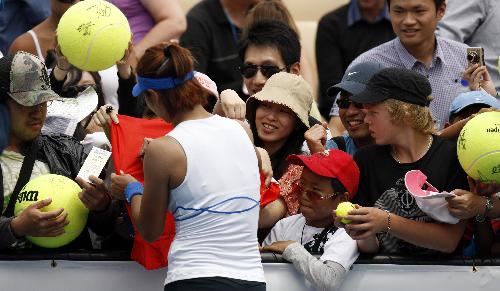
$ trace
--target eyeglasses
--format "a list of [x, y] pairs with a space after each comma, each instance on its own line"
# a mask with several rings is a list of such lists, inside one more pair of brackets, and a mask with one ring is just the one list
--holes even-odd
[[270, 78], [273, 75], [281, 71], [283, 71], [287, 69], [287, 67], [283, 68], [279, 68], [278, 66], [272, 65], [259, 65], [249, 64], [245, 64], [241, 66], [240, 65], [239, 69], [244, 78], [251, 78], [255, 76], [259, 70], [266, 78]]
[[346, 109], [350, 106], [351, 102], [356, 108], [361, 109], [363, 108], [363, 105], [359, 103], [355, 102], [354, 102], [348, 98], [338, 98], [336, 101], [336, 103], [340, 109]]
[[305, 193], [308, 198], [311, 202], [316, 202], [326, 200], [334, 197], [338, 195], [339, 194], [335, 192], [327, 195], [323, 195], [323, 193], [321, 192], [311, 190], [307, 190], [299, 183], [301, 182], [297, 182], [294, 186], [294, 190], [299, 192], [300, 193]]
[[86, 90], [87, 88], [92, 87], [96, 90], [96, 85], [75, 85], [73, 86], [69, 86], [65, 88], [63, 88], [60, 95], [63, 97], [69, 98], [73, 98], [77, 96], [82, 92]]

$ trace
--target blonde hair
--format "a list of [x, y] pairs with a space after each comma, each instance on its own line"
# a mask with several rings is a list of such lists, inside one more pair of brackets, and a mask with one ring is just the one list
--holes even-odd
[[[408, 124], [414, 129], [420, 132], [427, 134], [435, 134], [436, 132], [435, 123], [432, 114], [427, 106], [422, 106], [405, 102], [399, 100], [393, 99], [386, 99], [383, 103], [387, 109], [391, 117], [391, 121], [398, 124]], [[434, 98], [429, 95], [428, 100], [430, 101]]]

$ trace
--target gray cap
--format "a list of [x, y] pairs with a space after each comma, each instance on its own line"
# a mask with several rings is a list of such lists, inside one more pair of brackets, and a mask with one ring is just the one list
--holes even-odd
[[341, 82], [327, 89], [327, 94], [331, 97], [335, 97], [340, 90], [347, 91], [353, 95], [358, 94], [364, 90], [368, 82], [373, 75], [377, 73], [381, 70], [385, 68], [382, 64], [378, 63], [370, 62], [363, 62], [349, 67], [344, 74]]
[[16, 53], [12, 56], [8, 56], [0, 59], [0, 82], [1, 84], [0, 89], [7, 94], [19, 104], [25, 106], [34, 106], [47, 101], [56, 99], [58, 96], [55, 92], [51, 90], [50, 82], [47, 70], [44, 63], [37, 57], [29, 53], [20, 51]]

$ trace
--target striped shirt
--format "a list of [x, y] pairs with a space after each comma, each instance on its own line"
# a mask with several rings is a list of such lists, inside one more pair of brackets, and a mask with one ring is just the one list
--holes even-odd
[[[461, 85], [461, 75], [467, 66], [466, 55], [466, 51], [467, 45], [452, 40], [436, 37], [437, 41], [437, 45], [433, 57], [431, 65], [428, 67], [409, 53], [398, 38], [392, 40], [376, 47], [360, 55], [351, 63], [349, 67], [362, 62], [379, 62], [388, 67], [394, 67], [410, 69], [415, 71], [427, 77], [431, 85], [434, 98], [430, 105], [430, 109], [436, 122], [436, 128], [439, 130], [443, 128], [444, 124], [448, 119], [449, 109], [454, 98], [460, 93], [468, 91], [468, 88]], [[338, 116], [338, 105], [334, 103], [329, 116]]]

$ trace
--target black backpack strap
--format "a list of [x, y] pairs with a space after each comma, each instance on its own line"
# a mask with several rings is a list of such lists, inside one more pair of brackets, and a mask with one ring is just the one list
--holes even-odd
[[[3, 216], [8, 217], [12, 217], [14, 214], [14, 209], [15, 203], [19, 194], [21, 190], [24, 186], [29, 180], [31, 176], [36, 158], [39, 147], [39, 141], [37, 137], [32, 143], [29, 147], [27, 154], [24, 159], [20, 172], [19, 177], [10, 198], [9, 203], [4, 211]], [[3, 185], [3, 177], [2, 179], [2, 187]], [[2, 200], [4, 199], [2, 194]], [[2, 201], [2, 205], [3, 205], [3, 201]]]
[[338, 149], [342, 151], [347, 152], [345, 139], [344, 138], [343, 136], [337, 136], [332, 138], [333, 140], [337, 145]]

